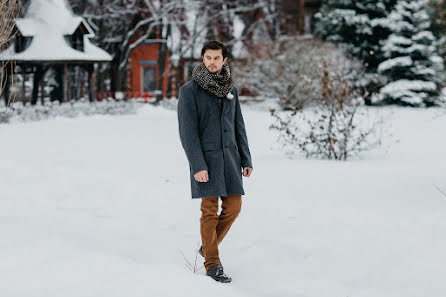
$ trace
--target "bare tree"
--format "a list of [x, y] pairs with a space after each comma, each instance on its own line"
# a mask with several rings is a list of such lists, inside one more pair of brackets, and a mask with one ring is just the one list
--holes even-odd
[[[216, 39], [222, 42], [229, 50], [229, 55], [234, 56], [233, 48], [235, 44], [240, 41], [246, 48], [250, 48], [250, 41], [257, 26], [263, 22], [266, 14], [260, 12], [265, 9], [266, 2], [271, 1], [235, 0], [228, 1], [224, 0], [208, 0], [204, 1], [192, 0], [181, 0], [181, 2], [186, 4], [184, 8], [179, 8], [182, 12], [175, 15], [175, 25], [172, 36], [173, 41], [170, 47], [173, 55], [179, 59], [190, 59], [199, 58], [199, 50], [205, 41], [212, 39]], [[240, 36], [236, 36], [235, 32], [236, 28], [235, 23], [236, 19], [243, 25], [243, 31]], [[184, 69], [179, 68], [177, 73], [177, 90], [179, 87], [181, 74]], [[259, 17], [255, 16], [259, 13]]]
[[18, 12], [17, 0], [0, 0], [0, 49], [3, 50], [5, 45], [11, 40], [14, 27], [14, 23], [13, 20], [16, 16]]
[[[160, 55], [158, 61], [161, 78], [166, 66], [167, 40], [170, 35], [172, 23], [176, 20], [176, 15], [179, 7], [184, 7], [183, 1], [151, 0], [130, 0], [126, 1], [118, 0], [89, 0], [88, 2], [77, 0], [70, 0], [74, 10], [85, 18], [92, 24], [96, 31], [96, 41], [98, 45], [106, 50], [113, 56], [113, 60], [110, 66], [106, 65], [102, 65], [99, 71], [97, 82], [100, 83], [106, 81], [103, 77], [110, 75], [111, 82], [110, 87], [111, 91], [121, 91], [126, 90], [127, 72], [127, 68], [131, 53], [135, 48], [148, 40], [158, 43]], [[162, 78], [158, 83], [157, 88], [161, 90], [162, 82]], [[98, 85], [96, 89], [105, 89], [104, 85]]]
[[[9, 44], [13, 36], [14, 30], [14, 24], [13, 20], [18, 14], [18, 7], [17, 0], [0, 0], [0, 52], [3, 52]], [[8, 106], [11, 99], [10, 94], [9, 94], [10, 74], [13, 71], [7, 71], [10, 65], [10, 61], [1, 61], [0, 68], [0, 96], [5, 90], [5, 100]]]
[[[129, 58], [135, 48], [147, 41], [156, 42], [159, 48], [158, 64], [159, 76], [156, 87], [160, 92], [164, 83], [164, 75], [168, 76], [168, 94], [172, 93], [169, 87], [173, 77], [176, 77], [178, 90], [183, 69], [174, 69], [167, 67], [168, 57], [168, 51], [174, 59], [191, 58], [199, 58], [194, 54], [204, 41], [211, 38], [220, 40], [231, 50], [235, 43], [239, 41], [243, 42], [246, 46], [251, 43], [247, 40], [252, 38], [258, 26], [264, 24], [268, 31], [276, 31], [274, 23], [277, 8], [273, 4], [277, 0], [264, 0], [260, 1], [246, 0], [179, 0], [175, 1], [159, 0], [69, 0], [74, 11], [86, 18], [96, 31], [96, 44], [114, 56], [111, 65], [100, 65], [97, 75], [97, 90], [103, 90], [108, 88], [112, 91], [121, 91], [126, 90]], [[242, 36], [234, 37], [234, 20], [236, 16], [244, 27]], [[158, 92], [158, 101], [163, 93]], [[104, 84], [110, 80], [110, 86]]]
[[338, 160], [344, 160], [381, 145], [381, 128], [382, 120], [375, 120], [365, 108], [361, 108], [363, 101], [353, 83], [339, 73], [334, 73], [328, 70], [328, 64], [325, 60], [320, 67], [320, 80], [321, 87], [314, 95], [312, 105], [305, 109], [295, 109], [291, 112], [285, 112], [279, 113], [272, 109], [271, 114], [275, 120], [270, 128], [279, 132], [278, 139], [283, 148], [292, 155], [300, 151], [307, 158], [312, 158]]
[[[110, 64], [103, 64], [99, 66], [96, 81], [97, 83], [96, 90], [124, 91], [126, 87], [126, 71], [125, 67], [121, 67], [122, 61], [125, 54], [125, 50], [123, 50], [123, 44], [129, 31], [143, 18], [145, 13], [141, 7], [140, 1], [104, 0], [90, 0], [86, 1], [80, 0], [69, 0], [74, 12], [83, 16], [92, 26], [95, 31], [96, 35], [94, 40], [97, 45], [105, 50], [112, 55], [113, 59]], [[134, 36], [130, 35], [131, 39]]]

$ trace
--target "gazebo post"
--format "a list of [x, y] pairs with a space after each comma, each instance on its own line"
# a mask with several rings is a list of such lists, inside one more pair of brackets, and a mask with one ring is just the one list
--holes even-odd
[[20, 65], [20, 69], [22, 74], [22, 91], [21, 89], [22, 100], [25, 101], [26, 93], [26, 80], [27, 76], [26, 69], [23, 65]]
[[60, 65], [56, 65], [55, 67], [54, 65], [55, 73], [55, 79], [57, 83], [57, 88], [56, 90], [51, 97], [52, 100], [57, 100], [62, 103], [64, 86], [63, 77], [63, 69]]
[[10, 73], [9, 72], [8, 70], [9, 68], [7, 64], [3, 69], [2, 76], [2, 83], [3, 81], [5, 85], [4, 86], [3, 94], [5, 102], [5, 106], [7, 106], [9, 102], [10, 92], [10, 85], [11, 79], [10, 81], [10, 76], [14, 72]]
[[94, 97], [95, 75], [95, 64], [91, 64], [87, 66], [88, 78], [88, 91], [89, 101], [92, 102], [94, 101]]
[[46, 69], [43, 69], [42, 72], [42, 77], [39, 83], [40, 89], [40, 97], [41, 103], [43, 106], [44, 102], [44, 78], [46, 71]]
[[66, 62], [63, 67], [64, 67], [63, 73], [64, 71], [63, 78], [63, 102], [65, 102], [67, 101], [68, 85], [68, 68]]
[[36, 66], [36, 71], [33, 76], [33, 88], [32, 95], [31, 104], [34, 105], [37, 103], [38, 96], [38, 92], [41, 80], [42, 80], [44, 72], [42, 67], [43, 66], [40, 65]]

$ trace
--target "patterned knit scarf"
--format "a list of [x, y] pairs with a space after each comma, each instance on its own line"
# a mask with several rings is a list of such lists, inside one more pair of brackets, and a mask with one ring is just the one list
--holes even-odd
[[234, 83], [230, 71], [229, 67], [226, 62], [222, 68], [220, 76], [216, 73], [210, 73], [203, 63], [198, 64], [200, 65], [195, 66], [192, 73], [192, 78], [199, 86], [221, 98], [233, 99], [233, 95], [230, 93], [234, 87]]

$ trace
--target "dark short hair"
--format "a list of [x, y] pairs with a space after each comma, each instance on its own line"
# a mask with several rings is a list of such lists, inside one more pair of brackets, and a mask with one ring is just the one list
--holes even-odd
[[213, 40], [205, 43], [201, 51], [201, 56], [203, 57], [205, 52], [207, 49], [216, 50], [221, 49], [222, 51], [223, 59], [227, 57], [228, 55], [227, 50], [223, 44], [215, 40]]

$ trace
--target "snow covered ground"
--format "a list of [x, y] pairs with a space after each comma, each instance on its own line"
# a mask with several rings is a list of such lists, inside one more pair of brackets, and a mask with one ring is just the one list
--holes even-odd
[[394, 140], [387, 139], [388, 149], [367, 153], [363, 158], [346, 162], [317, 161], [300, 159], [291, 160], [274, 148], [275, 136], [268, 129], [270, 117], [264, 109], [244, 108], [244, 114], [253, 158], [254, 172], [246, 181], [242, 212], [221, 247], [221, 258], [226, 271], [233, 279], [232, 284], [219, 284], [205, 276], [202, 268], [195, 275], [186, 267], [183, 255], [193, 263], [199, 243], [199, 200], [191, 200], [187, 162], [178, 139], [176, 112], [161, 107], [145, 106], [135, 115], [101, 115], [71, 119], [59, 118], [46, 121], [0, 125], [0, 297], [92, 297], [187, 296], [368, 297], [444, 297], [446, 293], [444, 278], [446, 274], [446, 198], [436, 187], [446, 192], [446, 115], [439, 109], [384, 108]]

